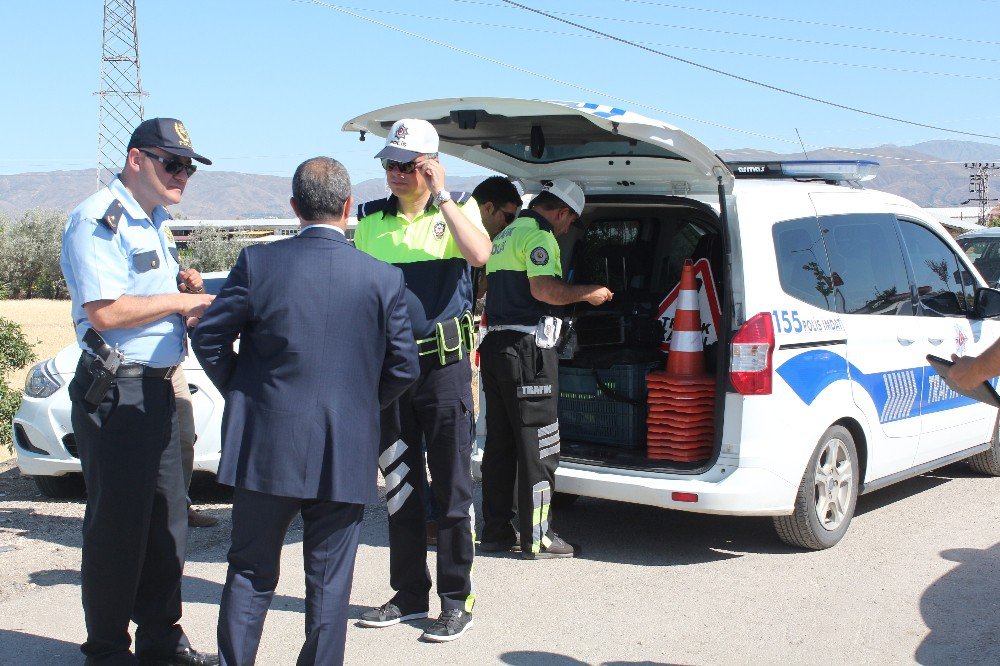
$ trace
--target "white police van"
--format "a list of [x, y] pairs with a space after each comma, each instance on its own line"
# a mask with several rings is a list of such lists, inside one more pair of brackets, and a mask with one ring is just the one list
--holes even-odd
[[[950, 391], [926, 361], [926, 355], [977, 354], [1000, 335], [1000, 292], [987, 289], [960, 249], [931, 216], [904, 198], [859, 187], [878, 167], [872, 162], [724, 164], [710, 149], [674, 126], [620, 109], [592, 104], [489, 98], [458, 98], [404, 104], [367, 113], [344, 124], [344, 130], [385, 136], [393, 122], [406, 116], [427, 119], [439, 130], [442, 152], [511, 177], [529, 194], [539, 192], [546, 180], [563, 177], [580, 183], [588, 196], [580, 230], [560, 238], [567, 280], [608, 284], [616, 298], [599, 308], [579, 304], [567, 313], [576, 325], [577, 341], [564, 355], [560, 391], [561, 457], [556, 489], [566, 497], [588, 496], [697, 512], [773, 517], [779, 537], [791, 544], [819, 550], [836, 544], [849, 527], [858, 495], [965, 458], [981, 474], [1000, 475], [997, 410]], [[666, 460], [651, 454], [635, 424], [645, 424], [645, 385], [613, 371], [662, 364], [664, 306], [677, 286], [683, 261], [703, 260], [701, 295], [713, 305], [702, 316], [706, 361], [715, 381], [714, 426], [709, 455], [700, 460]], [[616, 412], [610, 425], [598, 418], [610, 399]], [[480, 414], [478, 434], [480, 448], [486, 431]], [[571, 403], [590, 397], [591, 410]]]

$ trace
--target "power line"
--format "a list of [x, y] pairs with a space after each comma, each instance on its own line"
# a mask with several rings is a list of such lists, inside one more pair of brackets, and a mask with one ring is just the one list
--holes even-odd
[[[565, 16], [623, 23], [634, 25], [660, 27], [669, 29], [702, 32], [727, 36], [782, 41], [808, 45], [855, 49], [914, 56], [967, 60], [983, 63], [1000, 63], [1000, 59], [980, 57], [976, 56], [915, 51], [876, 46], [819, 41], [801, 38], [738, 32], [719, 29], [653, 22], [644, 20], [623, 18], [615, 16], [599, 16], [561, 11], [547, 13], [546, 15], [559, 20], [557, 16]], [[495, 8], [496, 5], [478, 0], [451, 0], [454, 2]], [[540, 14], [540, 10], [530, 9]]]
[[[293, 0], [291, 1], [320, 6], [411, 37], [518, 72], [585, 92], [597, 95], [606, 100], [619, 102], [708, 126], [781, 143], [795, 144], [795, 140], [765, 134], [742, 128], [729, 126], [699, 118], [677, 113], [645, 103], [633, 100], [556, 78], [467, 50], [455, 46], [354, 12], [348, 8], [316, 0]], [[830, 147], [813, 146], [812, 149], [822, 149], [853, 156], [923, 164], [954, 164], [959, 162], [950, 162], [881, 155]]]
[[622, 2], [667, 8], [716, 14], [730, 16], [821, 27], [852, 30], [908, 37], [954, 41], [969, 43], [995, 46], [1000, 45], [1000, 42], [934, 34], [909, 32], [870, 27], [831, 23], [792, 18], [758, 15], [710, 8], [685, 6], [646, 0], [622, 0]]
[[753, 85], [835, 108], [913, 126], [967, 136], [1000, 140], [1000, 136], [981, 134], [937, 126], [878, 113], [808, 95], [751, 79], [669, 54], [608, 33], [603, 32], [510, 0], [501, 0], [506, 3], [524, 10], [594, 33], [633, 47], [708, 71]]
[[[929, 71], [858, 63], [847, 63], [835, 61], [809, 59], [796, 56], [787, 56], [682, 45], [669, 44], [660, 42], [636, 41], [640, 45], [661, 47], [744, 57], [754, 57], [774, 60], [881, 71], [896, 73], [913, 74], [975, 80], [1000, 81], [1000, 77], [973, 74]], [[405, 13], [394, 10], [345, 6], [346, 10], [382, 14], [391, 14], [395, 16], [437, 22], [443, 22], [505, 30], [515, 30], [549, 35], [583, 37], [590, 39], [610, 41], [607, 37], [597, 34], [580, 35], [574, 32], [557, 31], [527, 26], [498, 24], [461, 18]]]

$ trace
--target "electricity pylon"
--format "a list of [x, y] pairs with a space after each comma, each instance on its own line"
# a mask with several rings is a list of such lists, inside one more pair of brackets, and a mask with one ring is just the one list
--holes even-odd
[[109, 183], [124, 163], [127, 144], [132, 132], [144, 117], [139, 59], [135, 0], [105, 0], [101, 76], [101, 89], [96, 93], [100, 98], [98, 145], [97, 188]]

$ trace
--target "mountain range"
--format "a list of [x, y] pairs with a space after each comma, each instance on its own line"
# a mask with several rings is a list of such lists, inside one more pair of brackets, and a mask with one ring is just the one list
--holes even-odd
[[[970, 198], [969, 185], [970, 171], [963, 166], [964, 162], [1000, 162], [1000, 145], [950, 140], [935, 140], [904, 147], [889, 145], [858, 149], [829, 148], [808, 152], [808, 159], [869, 159], [882, 163], [878, 175], [867, 187], [898, 194], [926, 207], [958, 206]], [[207, 170], [201, 171], [186, 192], [182, 203], [172, 208], [173, 216], [194, 219], [242, 219], [268, 217], [287, 218], [293, 216], [288, 204], [292, 178], [286, 177]], [[39, 207], [69, 211], [95, 190], [95, 171], [86, 170], [25, 173], [0, 176], [0, 212], [15, 218], [28, 209]], [[718, 153], [723, 160], [757, 160], [806, 159], [803, 154], [782, 154], [752, 149], [726, 149]], [[355, 201], [362, 202], [386, 196], [384, 179], [370, 179], [354, 185]], [[448, 178], [450, 189], [471, 191], [484, 176]]]

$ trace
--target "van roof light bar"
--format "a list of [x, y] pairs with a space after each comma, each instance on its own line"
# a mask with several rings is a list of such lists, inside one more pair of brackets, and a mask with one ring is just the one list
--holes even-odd
[[726, 163], [736, 178], [747, 179], [766, 179], [785, 178], [813, 180], [821, 180], [831, 182], [862, 182], [872, 180], [876, 177], [879, 162], [864, 160], [832, 160], [828, 161], [808, 160], [798, 160], [796, 161], [734, 161]]

